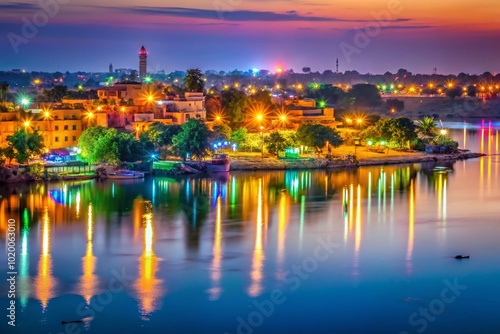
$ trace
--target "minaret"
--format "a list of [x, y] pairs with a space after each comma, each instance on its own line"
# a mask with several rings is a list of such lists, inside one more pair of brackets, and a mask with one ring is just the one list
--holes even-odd
[[337, 57], [336, 62], [336, 72], [338, 75], [339, 71], [339, 61]]
[[142, 46], [139, 53], [139, 76], [141, 80], [146, 76], [147, 72], [147, 57], [148, 55], [146, 50], [144, 46]]
[[109, 74], [113, 74], [114, 72], [113, 66], [111, 62], [109, 66]]

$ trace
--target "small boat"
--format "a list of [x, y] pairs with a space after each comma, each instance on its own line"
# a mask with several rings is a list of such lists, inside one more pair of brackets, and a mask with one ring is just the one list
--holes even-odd
[[227, 154], [215, 154], [210, 161], [203, 161], [194, 163], [192, 162], [188, 163], [184, 163], [184, 165], [199, 171], [202, 172], [228, 172], [230, 168], [230, 163], [229, 158]]
[[126, 170], [119, 170], [112, 173], [108, 173], [107, 176], [110, 179], [140, 179], [144, 178], [144, 174], [145, 173], [141, 172]]
[[88, 173], [86, 174], [65, 174], [61, 175], [61, 179], [65, 181], [69, 180], [78, 181], [89, 180], [93, 179], [97, 177], [95, 173]]
[[437, 166], [432, 170], [436, 173], [452, 173], [453, 171], [453, 169], [449, 167], [443, 166]]
[[228, 172], [230, 168], [230, 163], [229, 158], [227, 154], [214, 154], [210, 162], [205, 162], [204, 165], [205, 165], [208, 172]]

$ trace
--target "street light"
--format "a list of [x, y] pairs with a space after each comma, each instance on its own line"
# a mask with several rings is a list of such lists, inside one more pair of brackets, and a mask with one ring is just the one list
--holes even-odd
[[445, 129], [441, 129], [440, 132], [440, 134], [444, 136], [447, 135], [448, 131]]

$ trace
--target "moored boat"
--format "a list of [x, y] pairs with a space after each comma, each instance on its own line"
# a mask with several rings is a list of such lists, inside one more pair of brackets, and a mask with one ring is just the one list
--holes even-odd
[[227, 154], [215, 154], [210, 161], [195, 162], [185, 163], [183, 165], [195, 170], [199, 172], [228, 172], [230, 168], [230, 163], [229, 158]]
[[140, 179], [144, 178], [144, 173], [142, 172], [126, 170], [119, 170], [112, 173], [108, 173], [107, 176], [110, 179]]

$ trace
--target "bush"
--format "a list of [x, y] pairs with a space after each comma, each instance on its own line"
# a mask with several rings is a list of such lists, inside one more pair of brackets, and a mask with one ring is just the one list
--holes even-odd
[[420, 138], [416, 138], [412, 141], [411, 146], [414, 150], [421, 151], [425, 151], [426, 146], [425, 142], [421, 139]]

